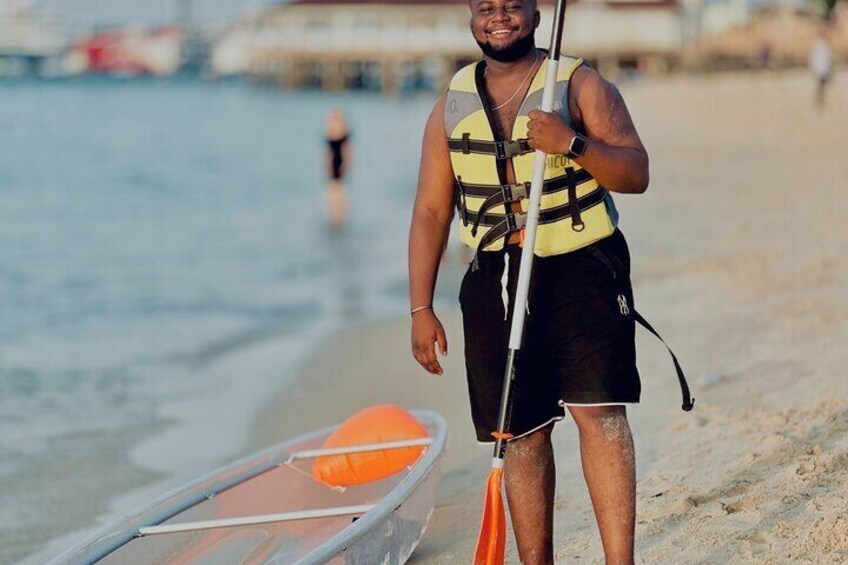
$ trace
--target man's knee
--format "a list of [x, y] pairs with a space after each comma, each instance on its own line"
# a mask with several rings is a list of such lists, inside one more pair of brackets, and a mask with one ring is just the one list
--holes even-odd
[[522, 437], [511, 440], [507, 443], [506, 456], [507, 463], [511, 459], [531, 459], [545, 456], [551, 451], [551, 432], [553, 425], [551, 424]]
[[577, 407], [571, 406], [569, 410], [578, 427], [581, 436], [588, 436], [612, 442], [626, 441], [630, 439], [631, 435], [625, 407], [619, 406]]

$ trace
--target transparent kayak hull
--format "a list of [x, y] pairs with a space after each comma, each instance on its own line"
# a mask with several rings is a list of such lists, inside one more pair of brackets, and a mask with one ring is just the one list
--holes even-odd
[[[434, 507], [440, 475], [439, 464], [446, 444], [447, 427], [443, 417], [431, 412], [416, 410], [415, 415], [427, 429], [432, 442], [409, 470], [385, 479], [339, 491], [317, 483], [309, 475], [311, 460], [288, 462], [292, 453], [318, 448], [334, 427], [312, 433], [273, 447], [218, 470], [174, 491], [116, 523], [101, 530], [85, 542], [54, 559], [49, 563], [154, 564], [166, 563], [241, 564], [400, 564], [408, 559], [423, 535]], [[368, 505], [364, 512], [325, 517], [140, 536], [139, 529], [145, 527], [267, 515]]]

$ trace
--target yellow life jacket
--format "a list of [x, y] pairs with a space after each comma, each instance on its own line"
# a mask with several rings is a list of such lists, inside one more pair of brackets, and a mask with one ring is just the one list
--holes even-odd
[[[462, 242], [477, 251], [496, 251], [502, 249], [510, 233], [522, 229], [524, 225], [535, 158], [526, 140], [529, 111], [540, 108], [546, 73], [546, 63], [539, 68], [522, 103], [513, 127], [511, 140], [496, 141], [491, 113], [484, 85], [485, 64], [481, 61], [464, 67], [452, 79], [447, 94], [444, 121], [456, 185], [456, 199], [461, 221], [460, 234]], [[552, 154], [547, 156], [539, 222], [534, 252], [541, 257], [562, 254], [587, 246], [612, 234], [615, 230], [618, 215], [611, 195], [581, 166], [564, 155]], [[568, 108], [568, 85], [573, 72], [583, 63], [582, 59], [562, 57], [560, 63], [556, 86], [554, 109], [562, 115], [566, 123], [573, 127]], [[516, 183], [508, 184], [504, 163], [506, 159], [512, 159]], [[521, 202], [522, 213], [513, 213], [510, 206], [515, 202]]]

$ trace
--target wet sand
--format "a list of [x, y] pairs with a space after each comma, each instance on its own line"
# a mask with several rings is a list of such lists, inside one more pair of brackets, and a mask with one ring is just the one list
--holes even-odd
[[[848, 337], [848, 263], [843, 259], [848, 249], [848, 157], [848, 77], [837, 74], [825, 111], [812, 108], [813, 80], [803, 73], [762, 76], [741, 74], [626, 83], [621, 88], [651, 156], [652, 183], [646, 195], [617, 197], [634, 261], [634, 283], [638, 309], [657, 327], [681, 358], [697, 401], [694, 413], [682, 413], [675, 375], [664, 349], [644, 332], [638, 331], [639, 363], [643, 381], [643, 404], [629, 410], [636, 443], [638, 472], [637, 561], [648, 563], [832, 563], [848, 561], [848, 494], [848, 377], [843, 354]], [[340, 421], [357, 409], [380, 401], [439, 411], [450, 421], [451, 433], [438, 506], [426, 535], [411, 563], [468, 563], [473, 552], [491, 449], [476, 444], [470, 422], [461, 346], [462, 334], [458, 308], [438, 310], [447, 328], [450, 348], [443, 377], [427, 376], [409, 356], [408, 319], [405, 315], [344, 331], [323, 345], [301, 369], [297, 385], [275, 396], [258, 419], [252, 449], [264, 446], [313, 428]], [[554, 434], [557, 455], [556, 562], [603, 561], [600, 544], [580, 468], [575, 426], [566, 419]], [[443, 284], [459, 288], [456, 266]], [[511, 540], [508, 562], [518, 563]]]

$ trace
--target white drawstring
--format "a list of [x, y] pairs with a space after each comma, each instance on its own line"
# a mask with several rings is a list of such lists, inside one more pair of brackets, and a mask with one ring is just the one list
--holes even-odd
[[508, 320], [509, 302], [508, 286], [509, 266], [509, 254], [505, 252], [504, 255], [504, 270], [501, 278], [502, 292], [502, 300], [504, 307], [504, 321]]

